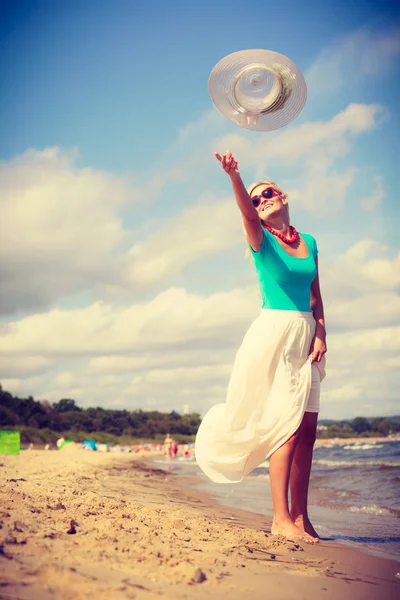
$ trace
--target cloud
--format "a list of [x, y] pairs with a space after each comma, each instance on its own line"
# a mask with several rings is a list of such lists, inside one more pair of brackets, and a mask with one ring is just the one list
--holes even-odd
[[26, 357], [34, 357], [35, 361], [51, 359], [54, 365], [34, 378], [28, 373], [17, 378], [6, 378], [3, 386], [16, 393], [31, 393], [40, 398], [56, 400], [66, 396], [73, 397], [84, 405], [102, 404], [143, 408], [157, 402], [159, 408], [169, 409], [188, 398], [193, 409], [204, 409], [204, 398], [211, 402], [225, 389], [230, 365], [247, 325], [258, 314], [259, 300], [258, 291], [255, 287], [201, 296], [177, 289], [171, 289], [160, 294], [151, 301], [122, 309], [100, 303], [78, 310], [64, 310], [56, 309], [43, 314], [29, 316], [3, 327], [3, 342], [0, 351], [3, 356], [14, 359], [15, 364], [22, 364]]
[[[226, 125], [214, 109], [181, 130], [168, 162], [153, 175], [144, 172], [132, 180], [78, 166], [78, 155], [51, 148], [41, 152], [32, 150], [0, 166], [0, 195], [5, 253], [1, 265], [3, 312], [33, 312], [1, 324], [0, 371], [3, 387], [13, 392], [53, 400], [68, 396], [87, 406], [92, 405], [170, 410], [189, 403], [191, 409], [204, 413], [213, 403], [224, 401], [231, 366], [244, 332], [260, 308], [255, 276], [247, 262], [234, 262], [244, 243], [238, 210], [230, 195], [205, 193], [221, 175], [211, 153], [230, 146], [237, 154], [244, 173], [272, 176], [289, 189], [292, 205], [319, 217], [338, 215], [357, 174], [357, 166], [346, 160], [357, 139], [378, 126], [387, 113], [380, 105], [352, 104], [329, 119], [296, 125], [268, 136], [244, 132], [220, 136]], [[339, 255], [322, 254], [320, 271], [328, 325], [328, 377], [324, 385], [324, 416], [342, 416], [366, 406], [366, 414], [376, 414], [376, 398], [387, 411], [392, 406], [398, 353], [396, 324], [399, 316], [400, 257], [376, 239], [359, 240]], [[383, 199], [382, 181], [377, 175], [371, 197], [360, 200], [366, 213]], [[207, 294], [205, 286], [222, 290]], [[224, 278], [230, 270], [234, 273], [229, 281]], [[287, 175], [276, 177], [285, 168]]]
[[382, 202], [384, 197], [384, 191], [382, 183], [382, 178], [378, 175], [374, 177], [374, 181], [375, 185], [371, 192], [371, 195], [360, 200], [360, 205], [364, 211], [370, 212], [374, 211]]
[[265, 138], [260, 135], [254, 140], [247, 138], [245, 134], [232, 134], [213, 140], [212, 147], [223, 148], [228, 148], [232, 145], [234, 150], [246, 155], [246, 164], [264, 165], [266, 160], [275, 161], [285, 161], [285, 164], [292, 164], [301, 158], [308, 157], [317, 150], [323, 148], [334, 157], [350, 151], [350, 141], [355, 135], [366, 132], [375, 127], [386, 117], [386, 111], [381, 105], [373, 104], [367, 105], [353, 103], [330, 119], [325, 121], [315, 121], [292, 126], [277, 133], [271, 134], [266, 145]]
[[[150, 291], [156, 293], [164, 282], [181, 284], [179, 278], [190, 266], [244, 244], [238, 211], [232, 198], [200, 194], [197, 190], [190, 194], [190, 201], [182, 205], [179, 190], [188, 193], [185, 182], [192, 172], [203, 173], [212, 164], [217, 169], [211, 152], [204, 158], [205, 150], [190, 147], [189, 139], [215, 119], [213, 111], [181, 133], [187, 158], [149, 179], [146, 185], [146, 208], [135, 200], [141, 196], [139, 178], [128, 179], [77, 165], [78, 153], [52, 148], [41, 151], [31, 150], [0, 165], [0, 202], [3, 227], [1, 232], [4, 249], [0, 264], [3, 291], [0, 309], [3, 314], [46, 310], [62, 301], [75, 302], [117, 299], [123, 303], [135, 293], [139, 298]], [[273, 135], [267, 146], [262, 136], [256, 137], [254, 143], [239, 133], [232, 136], [245, 167], [253, 164], [257, 172], [265, 174], [265, 166], [292, 165], [291, 173], [299, 169], [298, 181], [302, 188], [291, 188], [296, 207], [311, 212], [318, 210], [320, 216], [338, 214], [354, 178], [354, 167], [338, 168], [336, 162], [349, 152], [354, 138], [376, 126], [383, 114], [380, 105], [351, 105], [328, 121], [303, 124]], [[227, 139], [214, 140], [214, 148], [224, 147]], [[130, 217], [124, 223], [134, 223], [134, 228], [123, 225], [122, 213]], [[156, 201], [163, 189], [162, 205]], [[166, 187], [174, 180], [173, 190]], [[204, 164], [201, 170], [199, 153]]]
[[163, 220], [162, 226], [158, 226], [146, 239], [135, 244], [130, 250], [127, 257], [127, 262], [132, 265], [127, 276], [129, 280], [140, 285], [153, 284], [180, 273], [188, 266], [209, 256], [215, 255], [231, 247], [244, 244], [238, 209], [232, 199], [216, 198], [211, 199], [207, 198], [202, 200], [195, 205], [191, 205], [175, 218]]
[[355, 330], [343, 328], [338, 332], [331, 332], [328, 325], [327, 377], [324, 381], [322, 387], [321, 405], [322, 415], [337, 419], [352, 418], [359, 415], [374, 416], [396, 414], [398, 410], [398, 368], [397, 359], [400, 349], [400, 326], [379, 327], [374, 328], [367, 325], [364, 329]]
[[400, 251], [391, 258], [391, 252], [388, 246], [375, 240], [367, 239], [358, 241], [337, 257], [330, 260], [321, 270], [325, 290], [335, 298], [340, 291], [341, 299], [358, 298], [362, 295], [381, 294], [390, 291], [397, 294], [400, 288]]
[[[345, 167], [341, 166], [342, 159], [350, 153], [354, 141], [358, 136], [375, 128], [387, 117], [386, 109], [379, 105], [350, 104], [347, 108], [337, 114], [331, 120], [310, 122], [292, 126], [278, 133], [270, 134], [267, 145], [261, 135], [251, 140], [244, 134], [231, 134], [215, 139], [212, 143], [212, 148], [223, 149], [230, 148], [239, 162], [239, 168], [247, 171], [251, 166], [256, 169], [257, 179], [263, 180], [267, 175], [274, 180], [278, 180], [283, 188], [290, 187], [292, 191], [290, 200], [296, 199], [296, 207], [311, 213], [317, 211], [320, 216], [328, 217], [339, 213], [354, 178], [355, 167], [351, 165]], [[293, 188], [285, 182], [285, 178], [281, 179], [274, 174], [281, 171], [283, 165], [291, 177], [296, 177], [299, 188]]]
[[400, 315], [400, 300], [398, 294], [378, 291], [380, 290], [366, 294], [360, 295], [354, 298], [349, 299], [340, 297], [340, 292], [336, 294], [334, 298], [328, 296], [329, 300], [326, 304], [326, 310], [329, 317], [329, 324], [333, 327], [338, 327], [342, 330], [364, 327], [366, 323], [371, 328], [377, 325], [391, 325], [397, 321]]
[[331, 344], [333, 353], [342, 357], [335, 362], [344, 362], [351, 367], [352, 362], [357, 363], [358, 359], [356, 351], [360, 352], [362, 349], [363, 358], [363, 362], [368, 356], [375, 360], [378, 352], [380, 357], [386, 358], [386, 355], [400, 352], [400, 326], [391, 326], [389, 327], [382, 327], [371, 330], [369, 327], [358, 331], [348, 331], [344, 334], [341, 332], [332, 335]]
[[2, 251], [1, 255], [0, 274], [3, 289], [1, 305], [2, 312], [41, 309], [66, 294], [89, 288], [98, 281], [109, 279], [112, 272], [113, 256], [119, 247], [128, 240], [119, 215], [128, 198], [128, 185], [126, 180], [111, 174], [76, 166], [77, 152], [66, 153], [57, 148], [50, 148], [43, 151], [30, 150], [0, 166], [0, 191]]
[[346, 86], [353, 87], [362, 81], [373, 77], [386, 76], [395, 68], [400, 52], [400, 30], [398, 24], [388, 28], [370, 27], [365, 27], [342, 38], [335, 40], [323, 49], [313, 64], [305, 73], [305, 78], [311, 95], [320, 94], [331, 94]]
[[143, 351], [135, 355], [126, 355], [122, 354], [106, 355], [95, 357], [89, 360], [87, 366], [88, 372], [95, 374], [118, 374], [140, 372], [145, 372], [155, 369], [172, 369], [197, 365], [218, 365], [221, 361], [221, 356], [224, 351], [221, 347], [218, 353], [210, 353], [206, 351], [204, 347], [198, 347], [194, 346], [189, 349], [174, 349], [170, 348], [167, 353], [164, 349], [159, 349], [155, 348], [150, 351]]
[[256, 311], [258, 304], [258, 293], [255, 287], [251, 287], [213, 294], [207, 297], [189, 293], [183, 289], [171, 288], [159, 294], [151, 301], [122, 308], [99, 302], [81, 309], [68, 310], [54, 309], [46, 313], [32, 315], [8, 324], [3, 328], [0, 355], [49, 356], [53, 358], [121, 353], [138, 353], [142, 355], [155, 349], [165, 351], [171, 348], [185, 349], [196, 343], [207, 347], [210, 342], [215, 343], [217, 347], [226, 347]]
[[4, 379], [16, 376], [21, 377], [29, 376], [33, 374], [45, 372], [50, 370], [54, 364], [53, 360], [49, 358], [41, 356], [30, 356], [26, 357], [22, 360], [15, 360], [16, 357], [0, 356], [0, 378]]
[[320, 274], [324, 301], [328, 336], [327, 377], [323, 385], [322, 414], [335, 418], [354, 417], [361, 414], [376, 416], [382, 414], [396, 414], [398, 401], [397, 392], [398, 368], [397, 359], [400, 349], [400, 329], [398, 325], [400, 313], [400, 253], [394, 256], [388, 247], [374, 240], [359, 240], [338, 257], [320, 261]]
[[[203, 413], [213, 404], [224, 401], [231, 368], [236, 351], [248, 326], [259, 312], [259, 295], [256, 285], [208, 295], [191, 293], [182, 288], [170, 288], [158, 294], [151, 300], [122, 307], [100, 302], [75, 310], [55, 309], [42, 314], [28, 316], [3, 327], [0, 352], [4, 357], [3, 361], [14, 361], [16, 366], [31, 361], [32, 370], [5, 372], [10, 391], [55, 400], [65, 397], [73, 397], [83, 405], [97, 405], [132, 408], [182, 409], [183, 404], [189, 404], [191, 409]], [[400, 305], [395, 285], [399, 258], [391, 255], [389, 249], [373, 240], [362, 240], [331, 261], [321, 262], [322, 289], [325, 302], [328, 334], [327, 378], [323, 385], [323, 416], [340, 418], [365, 414], [389, 413], [394, 405], [399, 349], [400, 331], [397, 325]], [[375, 407], [378, 399], [380, 410]]]
[[204, 136], [208, 136], [211, 132], [215, 132], [216, 129], [222, 129], [226, 123], [226, 121], [218, 110], [214, 106], [212, 108], [203, 113], [199, 118], [187, 124], [179, 129], [178, 134], [178, 139], [177, 143], [181, 146], [187, 146], [192, 147], [199, 144], [204, 138]]
[[[41, 151], [29, 151], [3, 164], [0, 169], [0, 193], [2, 250], [0, 264], [2, 287], [0, 310], [3, 314], [42, 310], [58, 303], [60, 299], [84, 294], [101, 299], [127, 296], [135, 290], [140, 292], [182, 272], [188, 265], [243, 242], [240, 226], [240, 217], [232, 199], [210, 197], [197, 199], [176, 216], [162, 219], [163, 225], [155, 223], [147, 235], [138, 228], [135, 232], [124, 227], [121, 214], [128, 204], [133, 212], [130, 183], [125, 179], [87, 168], [76, 167], [77, 152], [65, 153], [56, 147]], [[155, 194], [157, 187], [154, 182], [149, 186]], [[137, 240], [132, 244], [134, 233]]]
[[328, 316], [328, 326], [342, 332], [360, 329], [372, 330], [382, 326], [395, 326], [398, 322], [400, 314], [400, 253], [393, 256], [388, 247], [374, 240], [360, 240], [338, 256], [330, 259], [321, 259], [320, 264], [320, 277], [326, 312]]

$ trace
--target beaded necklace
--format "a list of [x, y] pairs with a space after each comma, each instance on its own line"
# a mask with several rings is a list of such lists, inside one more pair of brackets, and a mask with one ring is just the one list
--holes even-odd
[[292, 244], [297, 241], [298, 237], [298, 234], [295, 228], [296, 227], [290, 226], [291, 231], [292, 229], [292, 234], [290, 238], [285, 237], [285, 236], [268, 225], [264, 225], [264, 227], [274, 235], [280, 239], [287, 244]]

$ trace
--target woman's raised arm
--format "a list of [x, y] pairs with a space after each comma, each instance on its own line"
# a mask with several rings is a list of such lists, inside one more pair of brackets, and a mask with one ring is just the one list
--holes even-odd
[[225, 154], [221, 155], [215, 153], [216, 157], [221, 164], [224, 170], [230, 177], [232, 186], [237, 204], [242, 214], [243, 225], [245, 236], [247, 241], [254, 251], [258, 251], [262, 243], [264, 234], [262, 228], [260, 219], [241, 178], [238, 168], [238, 163], [234, 158], [229, 149]]

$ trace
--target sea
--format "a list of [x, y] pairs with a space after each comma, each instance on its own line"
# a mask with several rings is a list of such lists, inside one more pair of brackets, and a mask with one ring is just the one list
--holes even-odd
[[[335, 540], [375, 555], [400, 560], [400, 441], [382, 442], [367, 442], [340, 445], [328, 444], [315, 448], [309, 495], [309, 513], [312, 523], [322, 539]], [[273, 510], [270, 490], [268, 461], [264, 462], [239, 484], [217, 484], [208, 480], [197, 465], [193, 457], [171, 461], [162, 458], [155, 461], [158, 465], [179, 476], [194, 478], [198, 480], [197, 488], [209, 494], [220, 504], [272, 517]]]

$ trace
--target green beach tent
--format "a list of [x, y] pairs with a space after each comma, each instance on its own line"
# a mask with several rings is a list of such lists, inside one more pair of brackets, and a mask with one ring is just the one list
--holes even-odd
[[18, 431], [0, 430], [0, 454], [9, 454], [18, 455], [20, 451], [20, 432]]

